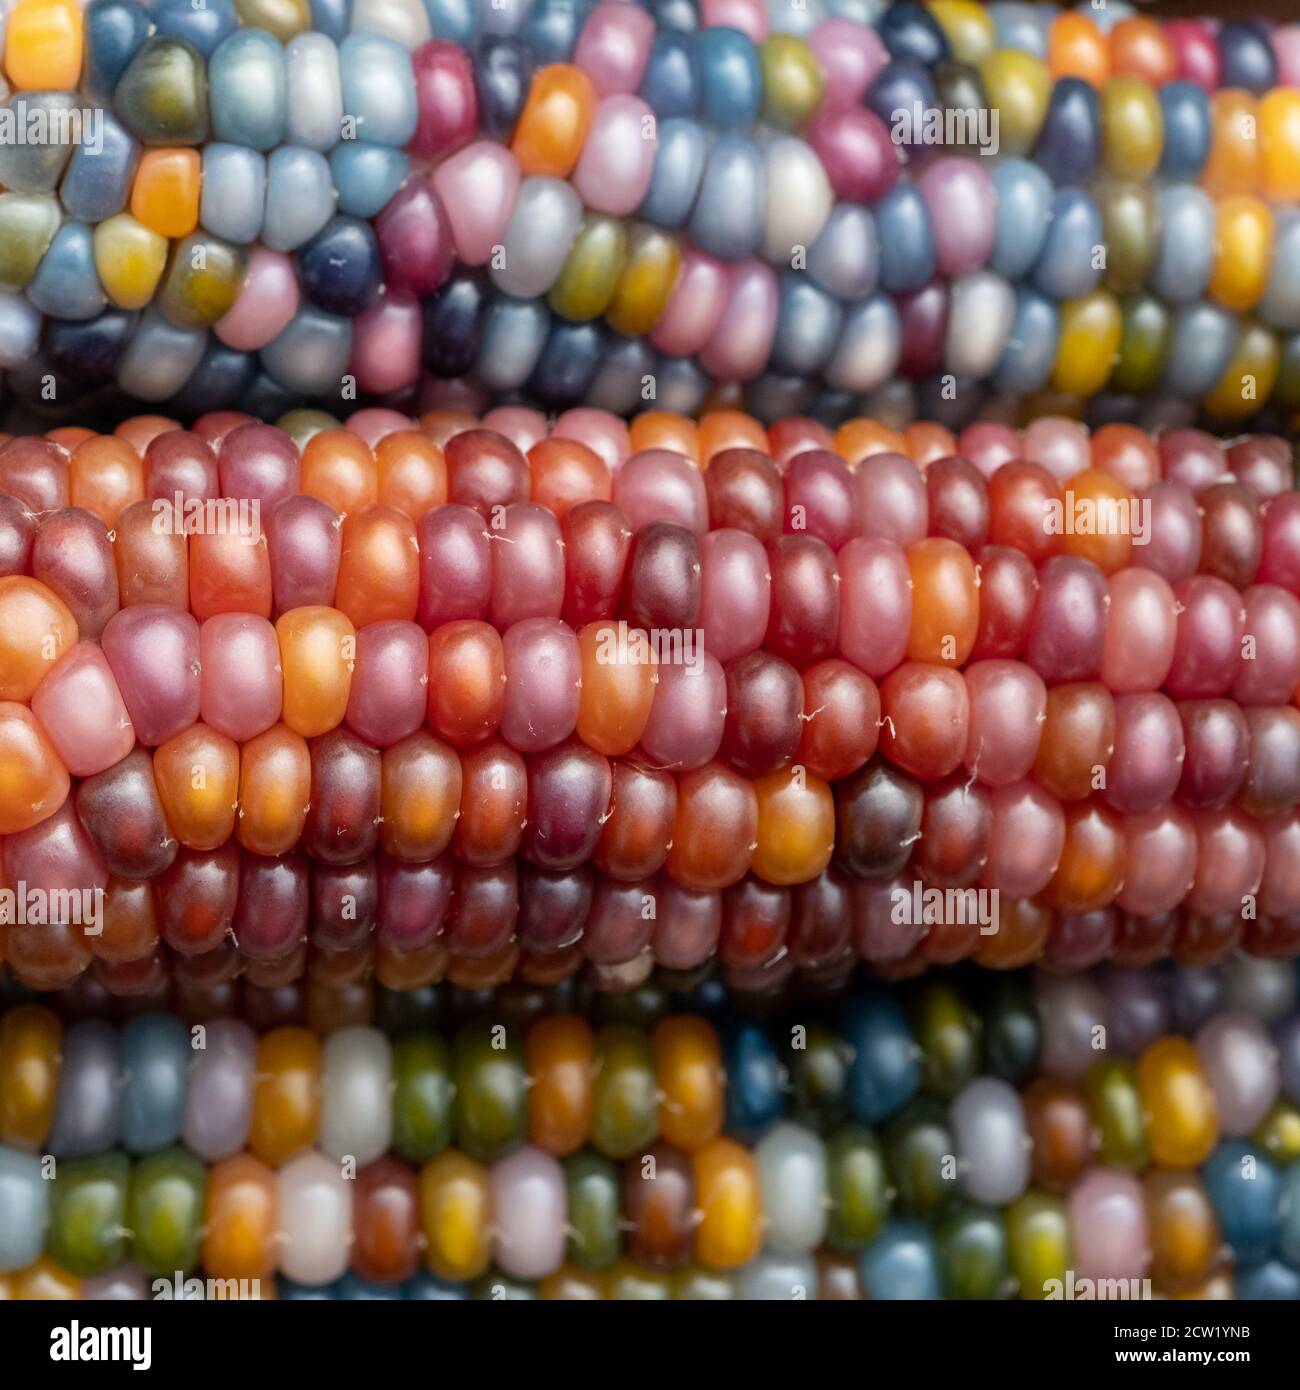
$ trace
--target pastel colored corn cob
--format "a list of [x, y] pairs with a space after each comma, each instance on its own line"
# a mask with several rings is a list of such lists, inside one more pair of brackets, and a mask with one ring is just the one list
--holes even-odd
[[1198, 404], [1221, 423], [1300, 410], [1300, 283], [1292, 269], [1299, 232], [1286, 211], [1300, 185], [1298, 26], [1154, 21], [1115, 3], [1103, 15], [957, 3], [641, 5], [550, 0], [507, 6], [416, 0], [329, 4], [103, 0], [18, 0], [4, 38], [5, 117], [16, 134], [1, 141], [0, 365], [23, 406], [67, 415], [124, 400], [174, 403], [185, 414], [252, 404], [264, 415], [301, 403], [458, 394], [482, 403], [523, 394], [551, 410], [586, 403], [630, 413], [652, 380], [663, 403], [694, 413], [715, 386], [742, 389], [767, 418], [797, 410], [833, 420], [869, 408], [961, 417], [1023, 399], [1038, 414], [1060, 398], [1095, 403], [1098, 420], [1144, 412], [1158, 421]]
[[[1196, 925], [1167, 939], [1279, 948], [1300, 905], [1293, 859], [1300, 797], [1300, 544], [1288, 446], [1269, 436], [1223, 444], [1190, 430], [1159, 436], [1048, 419], [1026, 429], [917, 427], [901, 439], [866, 420], [829, 434], [794, 419], [765, 431], [744, 416], [640, 417], [629, 426], [590, 412], [545, 425], [520, 410], [488, 418], [508, 434], [450, 419], [367, 414], [303, 438], [234, 416], [200, 420], [192, 433], [140, 419], [115, 434], [17, 438], [1, 445], [0, 734], [10, 786], [0, 858], [15, 903], [5, 953], [24, 980], [66, 985], [96, 957], [110, 979], [158, 969], [158, 950], [215, 961], [231, 947], [265, 979], [300, 977], [307, 944], [330, 953], [376, 948], [429, 981], [460, 959], [508, 969], [516, 954], [637, 971], [700, 966], [720, 946], [723, 894], [750, 884], [774, 925], [792, 911], [805, 926], [728, 965], [762, 970], [783, 950], [799, 968], [831, 968], [857, 953], [893, 971], [948, 957], [1088, 963], [1114, 948], [1123, 917], [1154, 921], [1182, 909]], [[939, 891], [994, 890], [1011, 904], [1042, 897], [1033, 925], [986, 943], [917, 918], [901, 935], [871, 925], [912, 882]], [[90, 894], [103, 908], [101, 940], [29, 919], [19, 896]], [[672, 933], [645, 904], [671, 903]]]
[[[15, 1009], [1, 1023], [7, 1219], [0, 1254], [15, 1293], [28, 1296], [41, 1253], [70, 1279], [109, 1280], [128, 1254], [145, 1277], [204, 1275], [273, 1295], [276, 1275], [335, 1296], [434, 1296], [415, 1277], [442, 1281], [440, 1297], [463, 1297], [475, 1280], [539, 1286], [540, 1297], [686, 1297], [711, 1278], [732, 1298], [857, 1297], [1063, 1297], [1054, 1280], [1133, 1279], [1167, 1295], [1291, 1296], [1295, 1283], [1295, 975], [1292, 964], [1159, 977], [1122, 971], [1071, 980], [1011, 978], [990, 998], [932, 982], [900, 1002], [880, 994], [851, 1000], [830, 1017], [797, 1012], [774, 1024], [670, 1014], [648, 1031], [551, 1014], [525, 1026], [481, 1016], [447, 1045], [440, 1036], [343, 1028], [322, 1042], [302, 1030], [214, 1024], [197, 1054], [179, 1022], [145, 1015], [121, 1031], [83, 1020], [61, 1037], [50, 1013]], [[32, 1148], [48, 1143], [58, 1158], [57, 1178], [46, 1183]], [[1088, 1040], [1099, 1027], [1109, 1041], [1101, 1056]]]

